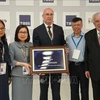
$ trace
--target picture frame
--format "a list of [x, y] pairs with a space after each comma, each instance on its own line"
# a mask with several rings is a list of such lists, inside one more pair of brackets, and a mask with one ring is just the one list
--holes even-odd
[[68, 71], [68, 59], [67, 55], [65, 51], [65, 46], [31, 46], [30, 49], [30, 63], [32, 67], [33, 73], [37, 73], [37, 74], [41, 73], [43, 74], [58, 73], [67, 73]]

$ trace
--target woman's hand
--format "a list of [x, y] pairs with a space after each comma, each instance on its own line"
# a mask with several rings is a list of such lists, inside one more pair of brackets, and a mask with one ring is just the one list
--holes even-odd
[[8, 84], [9, 86], [12, 80], [10, 76], [8, 79]]
[[32, 68], [30, 64], [26, 63], [23, 63], [22, 61], [21, 66], [26, 68], [28, 71], [30, 75], [32, 72]]

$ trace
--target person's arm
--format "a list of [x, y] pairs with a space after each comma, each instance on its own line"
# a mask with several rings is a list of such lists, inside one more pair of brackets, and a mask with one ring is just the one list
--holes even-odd
[[9, 52], [11, 60], [11, 66], [13, 67], [17, 66], [16, 67], [18, 66], [19, 68], [19, 66], [24, 67], [26, 67], [30, 73], [30, 71], [31, 65], [27, 63], [23, 62], [20, 62], [16, 60], [15, 59], [14, 55], [15, 57], [15, 50], [13, 46], [13, 45], [10, 44], [9, 47]]
[[33, 31], [33, 45], [35, 46], [39, 46], [40, 44], [40, 42], [37, 30], [35, 28]]
[[62, 45], [66, 45], [66, 42], [64, 38], [64, 32], [62, 26], [61, 28], [61, 33], [62, 33], [61, 37], [62, 35], [61, 40], [62, 40], [61, 43]]
[[[89, 65], [88, 62], [88, 58], [89, 50], [88, 52], [87, 42], [85, 45], [85, 52], [84, 56], [85, 66], [85, 76], [88, 78], [90, 78], [89, 66], [87, 65]], [[85, 38], [86, 40], [86, 37]]]
[[10, 66], [11, 61], [9, 53], [8, 43], [6, 46], [7, 47], [5, 51], [6, 53], [7, 59], [6, 64], [7, 62], [7, 66], [8, 78], [8, 84], [12, 83], [11, 82], [11, 64]]
[[15, 65], [15, 66], [19, 66], [26, 67], [30, 73], [30, 71], [31, 65], [27, 63], [22, 62], [18, 62], [18, 60]]
[[15, 57], [15, 50], [12, 44], [9, 44], [9, 53], [11, 60], [10, 66], [11, 65], [13, 67], [15, 67], [16, 64], [18, 62], [16, 61], [14, 55]]
[[12, 83], [11, 82], [11, 67], [8, 63], [7, 65], [8, 69], [8, 84]]

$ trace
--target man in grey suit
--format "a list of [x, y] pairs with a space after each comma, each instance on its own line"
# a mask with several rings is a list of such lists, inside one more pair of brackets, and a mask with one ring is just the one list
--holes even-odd
[[[46, 8], [44, 11], [42, 16], [43, 18], [44, 23], [39, 26], [38, 27], [34, 29], [33, 34], [33, 42], [34, 46], [60, 46], [65, 44], [66, 43], [64, 39], [64, 33], [62, 27], [61, 27], [57, 25], [53, 24], [54, 11], [50, 8]], [[61, 100], [60, 95], [60, 81], [59, 81], [61, 78], [61, 73], [57, 73], [59, 74], [50, 74], [40, 75], [40, 100], [48, 100], [48, 92], [49, 80], [50, 78], [52, 93], [52, 100]]]
[[[95, 27], [95, 28], [86, 33], [85, 37], [86, 41], [86, 49], [85, 56], [86, 68], [87, 72], [85, 73], [87, 78], [89, 78], [89, 76], [91, 76], [93, 90], [93, 94], [94, 100], [100, 100], [100, 11], [99, 13], [95, 13], [93, 16], [93, 23]], [[90, 71], [90, 75], [89, 74]]]

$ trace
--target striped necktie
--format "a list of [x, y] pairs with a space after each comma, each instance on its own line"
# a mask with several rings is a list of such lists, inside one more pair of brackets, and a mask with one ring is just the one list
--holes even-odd
[[52, 38], [52, 34], [51, 29], [50, 31], [51, 26], [46, 27], [48, 28], [48, 32], [51, 38]]

